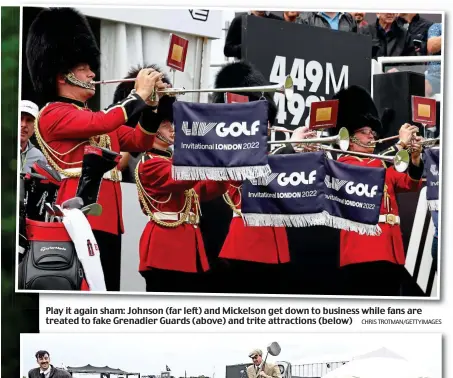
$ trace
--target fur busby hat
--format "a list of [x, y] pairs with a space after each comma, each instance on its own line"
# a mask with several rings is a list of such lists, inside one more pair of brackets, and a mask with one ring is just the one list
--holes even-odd
[[333, 96], [333, 99], [339, 100], [338, 115], [337, 124], [339, 128], [343, 127], [347, 128], [351, 136], [357, 130], [364, 127], [369, 127], [379, 135], [382, 135], [384, 130], [375, 104], [371, 96], [365, 88], [353, 85], [346, 89], [342, 89]]
[[100, 53], [96, 40], [85, 16], [71, 8], [48, 8], [41, 11], [33, 22], [30, 27], [26, 44], [26, 56], [29, 71], [34, 88], [40, 99], [46, 102], [51, 101], [56, 95], [56, 78], [58, 74], [66, 74], [79, 64], [89, 64], [92, 71], [97, 71], [99, 67]]
[[[215, 82], [215, 88], [249, 87], [269, 85], [269, 83], [264, 77], [261, 72], [256, 69], [248, 62], [241, 61], [225, 65], [217, 74]], [[267, 91], [264, 96], [268, 102], [268, 119], [273, 126], [277, 113], [277, 108], [272, 95]], [[241, 92], [240, 95], [248, 96], [250, 101], [258, 101], [261, 97], [261, 93], [257, 92]], [[225, 101], [224, 93], [213, 93], [213, 103], [224, 103]]]
[[[176, 100], [176, 98], [171, 96], [164, 96], [159, 100], [158, 107], [158, 113], [162, 120], [173, 122], [173, 104]], [[121, 82], [117, 87], [114, 94], [113, 102], [117, 102], [122, 100], [128, 96], [134, 87], [134, 82]], [[162, 69], [158, 66], [154, 64], [150, 64], [152, 65], [139, 66], [132, 68], [124, 79], [136, 78], [141, 69], [146, 68], [152, 68], [157, 71], [162, 73]], [[168, 75], [164, 74], [162, 78], [162, 82], [166, 84], [172, 85]]]

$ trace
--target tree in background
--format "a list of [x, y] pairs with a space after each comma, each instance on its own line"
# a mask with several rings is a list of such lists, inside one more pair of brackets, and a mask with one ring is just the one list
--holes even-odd
[[17, 154], [19, 119], [18, 111], [19, 81], [19, 41], [20, 7], [1, 7], [1, 84], [1, 104], [2, 158], [1, 162], [2, 172], [2, 250], [1, 278], [2, 290], [2, 377], [8, 377], [19, 376], [20, 346], [20, 333], [31, 333], [39, 331], [38, 295], [15, 294], [16, 232], [17, 175]]

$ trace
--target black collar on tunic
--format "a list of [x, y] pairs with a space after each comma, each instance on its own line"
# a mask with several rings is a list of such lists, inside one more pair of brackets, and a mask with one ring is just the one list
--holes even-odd
[[172, 152], [171, 150], [162, 150], [153, 148], [147, 151], [150, 153], [152, 153], [157, 155], [171, 158], [173, 153]]
[[79, 107], [86, 108], [87, 106], [87, 104], [83, 102], [73, 99], [67, 97], [59, 96], [56, 99], [56, 101], [73, 104]]

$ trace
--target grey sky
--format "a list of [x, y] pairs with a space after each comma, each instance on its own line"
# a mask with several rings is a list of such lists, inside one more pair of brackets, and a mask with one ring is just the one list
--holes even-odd
[[[34, 354], [39, 349], [49, 350], [51, 357], [51, 363], [58, 367], [63, 365], [78, 366], [89, 364], [97, 366], [108, 366], [138, 373], [158, 375], [168, 365], [175, 377], [183, 377], [186, 369], [188, 377], [202, 375], [217, 378], [225, 378], [225, 366], [249, 361], [248, 352], [256, 347], [264, 350], [271, 341], [279, 341], [283, 352], [277, 357], [269, 356], [268, 361], [273, 362], [278, 360], [289, 361], [294, 365], [308, 363], [346, 360], [382, 347], [388, 348], [431, 374], [431, 378], [441, 378], [441, 336], [437, 334], [396, 334], [294, 333], [290, 334], [262, 333], [250, 334], [246, 333], [238, 334], [231, 333], [203, 334], [149, 333], [151, 334], [38, 334], [22, 335], [22, 375], [26, 375], [31, 368], [37, 367]], [[81, 377], [90, 378], [90, 375], [74, 375], [74, 378]]]

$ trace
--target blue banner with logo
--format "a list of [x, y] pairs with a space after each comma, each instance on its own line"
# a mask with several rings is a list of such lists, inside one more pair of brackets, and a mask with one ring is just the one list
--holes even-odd
[[245, 224], [252, 226], [275, 226], [302, 227], [316, 225], [321, 225], [325, 223], [325, 216], [322, 201], [322, 194], [324, 175], [324, 152], [319, 152], [301, 154], [279, 155], [269, 155], [269, 163], [272, 173], [266, 177], [246, 181], [243, 186], [242, 213]]
[[323, 152], [268, 156], [272, 173], [266, 177], [245, 182], [243, 187], [242, 208], [242, 214], [245, 224], [251, 226], [271, 226], [304, 227], [318, 225], [322, 225], [369, 235], [379, 235], [381, 230], [378, 224], [385, 179], [385, 168], [363, 167], [342, 163], [326, 158]]
[[268, 106], [266, 100], [245, 103], [223, 104], [208, 104], [181, 102], [175, 102], [173, 108], [175, 131], [175, 139], [172, 174], [174, 179], [181, 180], [198, 180], [207, 179], [219, 181], [224, 180], [242, 180], [265, 176], [270, 173], [267, 152]]
[[336, 228], [357, 232], [361, 234], [374, 235], [380, 234], [381, 230], [378, 225], [380, 209], [382, 199], [385, 180], [385, 168], [377, 168], [357, 166], [326, 159], [325, 164], [325, 173], [324, 185], [325, 183], [324, 205], [326, 210], [329, 214], [327, 225]]
[[426, 174], [427, 198], [428, 206], [430, 210], [439, 210], [438, 199], [439, 201], [439, 184], [440, 186], [439, 177], [439, 162], [440, 148], [430, 148], [425, 150], [424, 158], [425, 176]]

